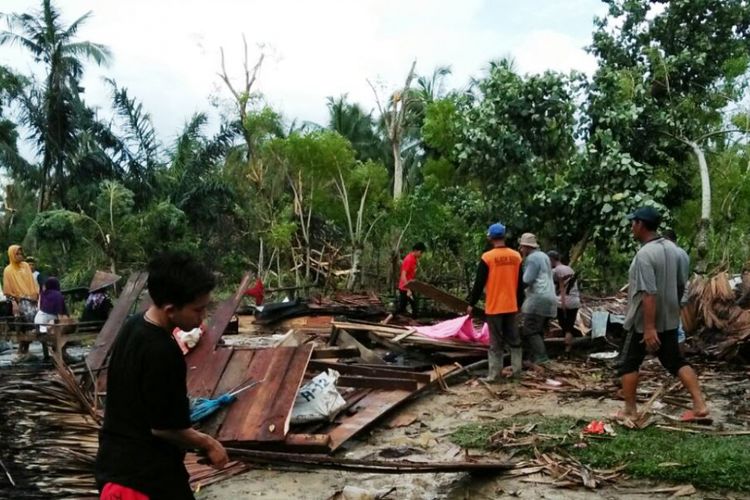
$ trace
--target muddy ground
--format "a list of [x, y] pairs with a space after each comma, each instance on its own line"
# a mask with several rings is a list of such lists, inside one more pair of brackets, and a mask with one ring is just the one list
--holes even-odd
[[[349, 442], [347, 448], [340, 456], [354, 458], [387, 459], [394, 451], [405, 453], [408, 460], [443, 461], [460, 459], [464, 452], [450, 441], [449, 436], [456, 429], [465, 423], [489, 421], [521, 414], [536, 414], [544, 416], [571, 416], [587, 421], [609, 417], [621, 407], [622, 402], [611, 398], [579, 398], [553, 392], [532, 390], [525, 387], [509, 385], [487, 387], [473, 378], [451, 387], [450, 391], [429, 394], [399, 410], [390, 420], [377, 425], [370, 434]], [[517, 478], [500, 475], [484, 477], [461, 474], [382, 475], [332, 471], [298, 472], [257, 469], [207, 487], [199, 492], [198, 498], [218, 500], [245, 498], [286, 499], [327, 499], [347, 486], [359, 488], [371, 494], [370, 499], [391, 490], [390, 499], [430, 499], [539, 498], [552, 499], [617, 498], [638, 499], [655, 498], [656, 483], [628, 480], [596, 490], [576, 489], [559, 489], [543, 482], [550, 480], [541, 474]], [[719, 422], [730, 413], [732, 404], [715, 373], [711, 373], [705, 387], [714, 417]], [[727, 498], [721, 495], [700, 492], [690, 498]], [[570, 366], [558, 363], [552, 369], [570, 370]], [[608, 367], [602, 366], [601, 377], [611, 373]], [[653, 381], [657, 383], [669, 380], [665, 374]], [[678, 408], [664, 408], [665, 412], [677, 412]]]

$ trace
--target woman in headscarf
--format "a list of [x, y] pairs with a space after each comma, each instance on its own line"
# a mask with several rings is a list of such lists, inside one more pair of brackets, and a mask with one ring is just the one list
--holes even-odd
[[[67, 316], [67, 310], [63, 296], [60, 290], [60, 285], [59, 280], [55, 277], [51, 277], [46, 280], [43, 290], [40, 295], [39, 309], [35, 316], [34, 324], [43, 325], [48, 325], [53, 324], [62, 316]], [[42, 333], [46, 332], [46, 327], [39, 327]]]
[[[5, 268], [3, 274], [3, 291], [13, 302], [14, 313], [22, 322], [33, 323], [37, 310], [37, 304], [39, 296], [39, 287], [28, 264], [24, 260], [24, 255], [20, 245], [11, 245], [8, 250], [9, 264]], [[18, 355], [27, 355], [29, 347], [29, 342], [19, 342]]]

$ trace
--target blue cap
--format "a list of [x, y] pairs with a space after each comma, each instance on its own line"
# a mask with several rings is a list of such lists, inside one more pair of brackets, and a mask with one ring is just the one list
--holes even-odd
[[503, 224], [498, 222], [490, 225], [487, 232], [487, 236], [491, 239], [497, 239], [504, 238], [506, 233], [506, 228]]

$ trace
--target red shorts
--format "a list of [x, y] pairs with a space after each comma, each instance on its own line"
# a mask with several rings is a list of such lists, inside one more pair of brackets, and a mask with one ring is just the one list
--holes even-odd
[[149, 500], [148, 496], [138, 491], [112, 482], [105, 484], [100, 496], [100, 500]]

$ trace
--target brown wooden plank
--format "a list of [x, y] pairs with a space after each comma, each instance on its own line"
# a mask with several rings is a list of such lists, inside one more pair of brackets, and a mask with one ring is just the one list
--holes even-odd
[[279, 433], [279, 426], [283, 427], [280, 435], [285, 436], [289, 433], [292, 410], [309, 362], [313, 345], [299, 346], [295, 351], [284, 376], [284, 381], [282, 385], [282, 391], [276, 394], [272, 401], [271, 409], [265, 414], [269, 416], [265, 423], [259, 423], [257, 441], [276, 441]]
[[284, 449], [294, 450], [298, 449], [305, 452], [329, 452], [330, 436], [326, 434], [295, 434], [289, 433], [286, 437], [283, 446]]
[[232, 356], [233, 349], [229, 348], [220, 348], [213, 352], [203, 360], [204, 366], [199, 367], [188, 363], [187, 374], [187, 383], [188, 393], [190, 397], [200, 397], [207, 398], [213, 396], [229, 361]]
[[[418, 280], [413, 280], [407, 284], [407, 288], [419, 294], [423, 295], [441, 303], [446, 306], [452, 311], [464, 315], [469, 304], [464, 300], [429, 284]], [[484, 311], [476, 306], [474, 309], [475, 314], [479, 314], [484, 315]]]
[[374, 390], [362, 399], [352, 408], [357, 412], [352, 415], [342, 417], [337, 420], [337, 425], [328, 433], [331, 439], [330, 446], [331, 451], [338, 449], [343, 443], [385, 416], [396, 407], [411, 396], [412, 391], [404, 390]]
[[251, 279], [250, 273], [246, 273], [234, 295], [223, 301], [219, 305], [206, 323], [206, 330], [199, 343], [186, 357], [189, 363], [200, 365], [200, 360], [214, 350], [241, 301], [243, 296], [243, 292], [246, 290]]
[[337, 385], [343, 387], [350, 387], [384, 389], [395, 389], [413, 391], [419, 388], [419, 383], [415, 380], [403, 378], [382, 378], [372, 377], [350, 376], [341, 376], [337, 381]]
[[355, 348], [324, 348], [322, 349], [314, 349], [312, 353], [311, 359], [325, 359], [342, 358], [359, 357], [359, 350]]
[[[245, 381], [244, 376], [246, 370], [252, 361], [253, 353], [247, 354], [240, 354], [232, 349], [218, 349], [217, 352], [228, 352], [229, 354], [224, 371], [216, 382], [213, 392], [207, 397], [216, 398], [223, 394], [234, 390]], [[218, 433], [226, 418], [230, 408], [236, 403], [236, 401], [228, 406], [220, 409], [200, 425], [201, 430], [207, 434], [214, 436]], [[231, 363], [236, 354], [237, 358]], [[230, 370], [230, 363], [232, 367]]]
[[313, 360], [309, 362], [309, 367], [321, 370], [325, 370], [329, 368], [333, 369], [342, 374], [351, 375], [386, 378], [407, 379], [415, 380], [424, 383], [428, 383], [431, 379], [430, 374], [406, 371], [402, 370], [394, 370], [389, 368], [373, 367], [365, 367], [355, 364], [349, 365], [345, 364]]
[[93, 347], [86, 358], [87, 365], [92, 374], [96, 376], [105, 364], [113, 343], [124, 321], [132, 309], [134, 302], [136, 301], [147, 281], [148, 273], [144, 272], [138, 272], [131, 274], [128, 280], [120, 295], [115, 302], [114, 306], [101, 330]]
[[[252, 372], [251, 367], [263, 368], [263, 350], [248, 351], [244, 350], [234, 351], [212, 397], [216, 398], [248, 381], [249, 377]], [[224, 410], [224, 418], [215, 434], [216, 438], [220, 441], [226, 440], [227, 434], [235, 432], [236, 426], [241, 424], [243, 417], [243, 412], [248, 403], [253, 401], [257, 390], [264, 382], [237, 395], [237, 400], [231, 404]], [[264, 373], [256, 373], [252, 380], [261, 381]], [[259, 374], [261, 378], [257, 378]]]
[[272, 358], [266, 374], [264, 383], [257, 393], [251, 409], [246, 415], [243, 425], [238, 430], [238, 434], [234, 437], [234, 441], [283, 441], [288, 431], [291, 410], [306, 369], [313, 346], [308, 344], [304, 346], [272, 349]]
[[257, 402], [257, 396], [266, 384], [266, 377], [275, 349], [257, 349], [252, 351], [244, 350], [237, 352], [252, 353], [252, 358], [245, 370], [244, 380], [260, 381], [258, 385], [250, 389], [239, 394], [237, 399], [228, 409], [227, 415], [216, 436], [219, 441], [226, 442], [234, 442], [239, 441], [235, 438], [241, 433], [244, 424], [246, 415], [249, 413]]

